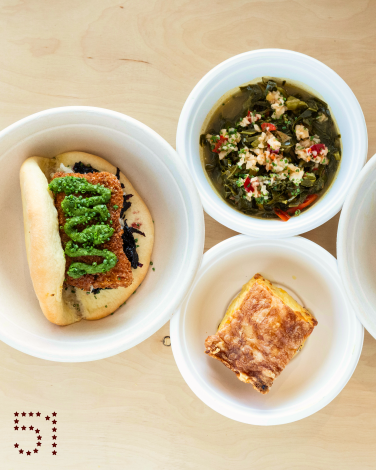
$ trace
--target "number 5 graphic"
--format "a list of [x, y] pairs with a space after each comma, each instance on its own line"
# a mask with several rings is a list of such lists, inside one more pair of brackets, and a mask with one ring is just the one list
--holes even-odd
[[[23, 425], [21, 426], [18, 418], [25, 417], [29, 416], [30, 417], [43, 419], [39, 411], [35, 413], [31, 412], [28, 413], [24, 412], [20, 413], [16, 412], [14, 414], [15, 417], [14, 422], [14, 431], [24, 431], [28, 430], [36, 433], [36, 438], [37, 440], [35, 448], [32, 451], [28, 450], [25, 452], [18, 443], [14, 443], [14, 448], [17, 449], [19, 454], [24, 454], [30, 456], [32, 453], [37, 454], [41, 450], [42, 442], [42, 436], [40, 430], [32, 425], [28, 426]], [[50, 423], [47, 423], [53, 425], [52, 430], [52, 449], [52, 455], [57, 455], [57, 449], [56, 451], [57, 444], [56, 440], [57, 440], [57, 420], [56, 418], [58, 413], [54, 412], [52, 414], [52, 418], [48, 415], [43, 418]]]

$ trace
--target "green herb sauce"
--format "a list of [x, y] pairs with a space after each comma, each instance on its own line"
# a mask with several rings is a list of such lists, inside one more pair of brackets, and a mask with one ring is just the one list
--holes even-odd
[[[114, 234], [114, 229], [108, 224], [110, 215], [106, 205], [110, 200], [111, 196], [111, 190], [101, 185], [94, 185], [90, 183], [84, 178], [67, 176], [62, 178], [55, 178], [49, 185], [49, 189], [55, 194], [63, 192], [67, 195], [62, 202], [62, 209], [67, 218], [64, 228], [66, 235], [71, 239], [66, 245], [65, 250], [65, 254], [70, 257], [93, 256], [100, 256], [104, 258], [103, 262], [99, 264], [94, 262], [92, 265], [80, 262], [72, 263], [69, 268], [68, 273], [69, 276], [76, 279], [86, 274], [95, 274], [107, 272], [117, 264], [117, 259], [116, 255], [107, 249], [101, 250], [94, 247], [93, 245], [98, 245], [110, 240], [110, 237]], [[76, 228], [77, 225], [86, 225], [95, 218], [99, 219], [100, 223], [87, 226], [80, 233]], [[86, 198], [82, 196], [73, 196], [78, 193], [91, 193], [97, 194]], [[83, 245], [79, 247], [78, 243]]]

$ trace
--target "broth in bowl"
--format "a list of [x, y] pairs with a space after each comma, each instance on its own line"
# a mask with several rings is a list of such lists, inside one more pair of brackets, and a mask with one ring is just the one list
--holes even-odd
[[224, 98], [206, 121], [200, 139], [203, 164], [207, 176], [217, 191], [228, 204], [242, 213], [255, 217], [280, 219], [286, 221], [299, 215], [313, 205], [329, 188], [340, 166], [341, 154], [341, 140], [328, 106], [324, 101], [303, 89], [280, 79], [270, 78], [263, 78], [256, 83], [246, 85], [236, 89]]

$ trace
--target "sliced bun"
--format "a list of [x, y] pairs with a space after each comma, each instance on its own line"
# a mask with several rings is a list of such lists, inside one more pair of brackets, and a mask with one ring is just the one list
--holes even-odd
[[134, 194], [130, 201], [132, 204], [126, 213], [128, 226], [139, 224], [139, 228], [146, 236], [136, 235], [138, 248], [139, 261], [143, 266], [133, 270], [133, 283], [127, 288], [122, 287], [115, 289], [101, 290], [98, 294], [88, 293], [76, 288], [63, 289], [65, 270], [65, 257], [59, 233], [58, 216], [54, 203], [53, 196], [47, 187], [52, 175], [62, 166], [71, 167], [79, 161], [101, 171], [105, 171], [116, 175], [118, 169], [102, 158], [88, 153], [74, 151], [61, 154], [52, 159], [40, 157], [30, 157], [23, 164], [20, 171], [20, 177], [23, 207], [26, 248], [32, 282], [43, 312], [47, 319], [58, 325], [66, 325], [82, 320], [96, 320], [111, 314], [133, 294], [145, 277], [149, 267], [154, 241], [154, 224], [148, 208], [125, 175], [120, 172], [120, 180], [127, 194]]

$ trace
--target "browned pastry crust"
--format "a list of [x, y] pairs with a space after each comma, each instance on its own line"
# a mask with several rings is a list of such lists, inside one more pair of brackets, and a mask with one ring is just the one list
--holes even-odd
[[[72, 278], [66, 273], [73, 262], [80, 262], [91, 264], [94, 262], [101, 263], [103, 258], [96, 256], [90, 256], [71, 258], [66, 255], [65, 282], [66, 285], [73, 286], [88, 291], [99, 288], [102, 289], [108, 288], [115, 289], [119, 287], [127, 287], [131, 284], [133, 279], [131, 265], [123, 250], [122, 230], [119, 221], [120, 213], [123, 206], [123, 192], [119, 181], [116, 176], [106, 172], [83, 174], [56, 172], [52, 179], [70, 176], [84, 178], [90, 183], [95, 185], [99, 184], [111, 189], [111, 198], [107, 205], [111, 218], [112, 222], [111, 226], [115, 231], [108, 242], [97, 246], [98, 249], [108, 249], [116, 255], [118, 260], [116, 266], [109, 271], [95, 275], [87, 274], [77, 279]], [[60, 231], [60, 235], [64, 248], [69, 239], [63, 228], [66, 221], [66, 217], [60, 205], [66, 196], [65, 193], [58, 193], [55, 198], [54, 202], [58, 213]], [[86, 196], [79, 193], [75, 196]], [[118, 207], [115, 211], [114, 206]]]
[[231, 304], [215, 335], [208, 337], [205, 342], [206, 353], [212, 357], [220, 361], [237, 374], [238, 379], [246, 383], [251, 383], [256, 390], [263, 394], [268, 393], [275, 379], [284, 369], [312, 332], [317, 323], [316, 319], [283, 290], [274, 286], [260, 275], [256, 274], [243, 288], [240, 294]]

